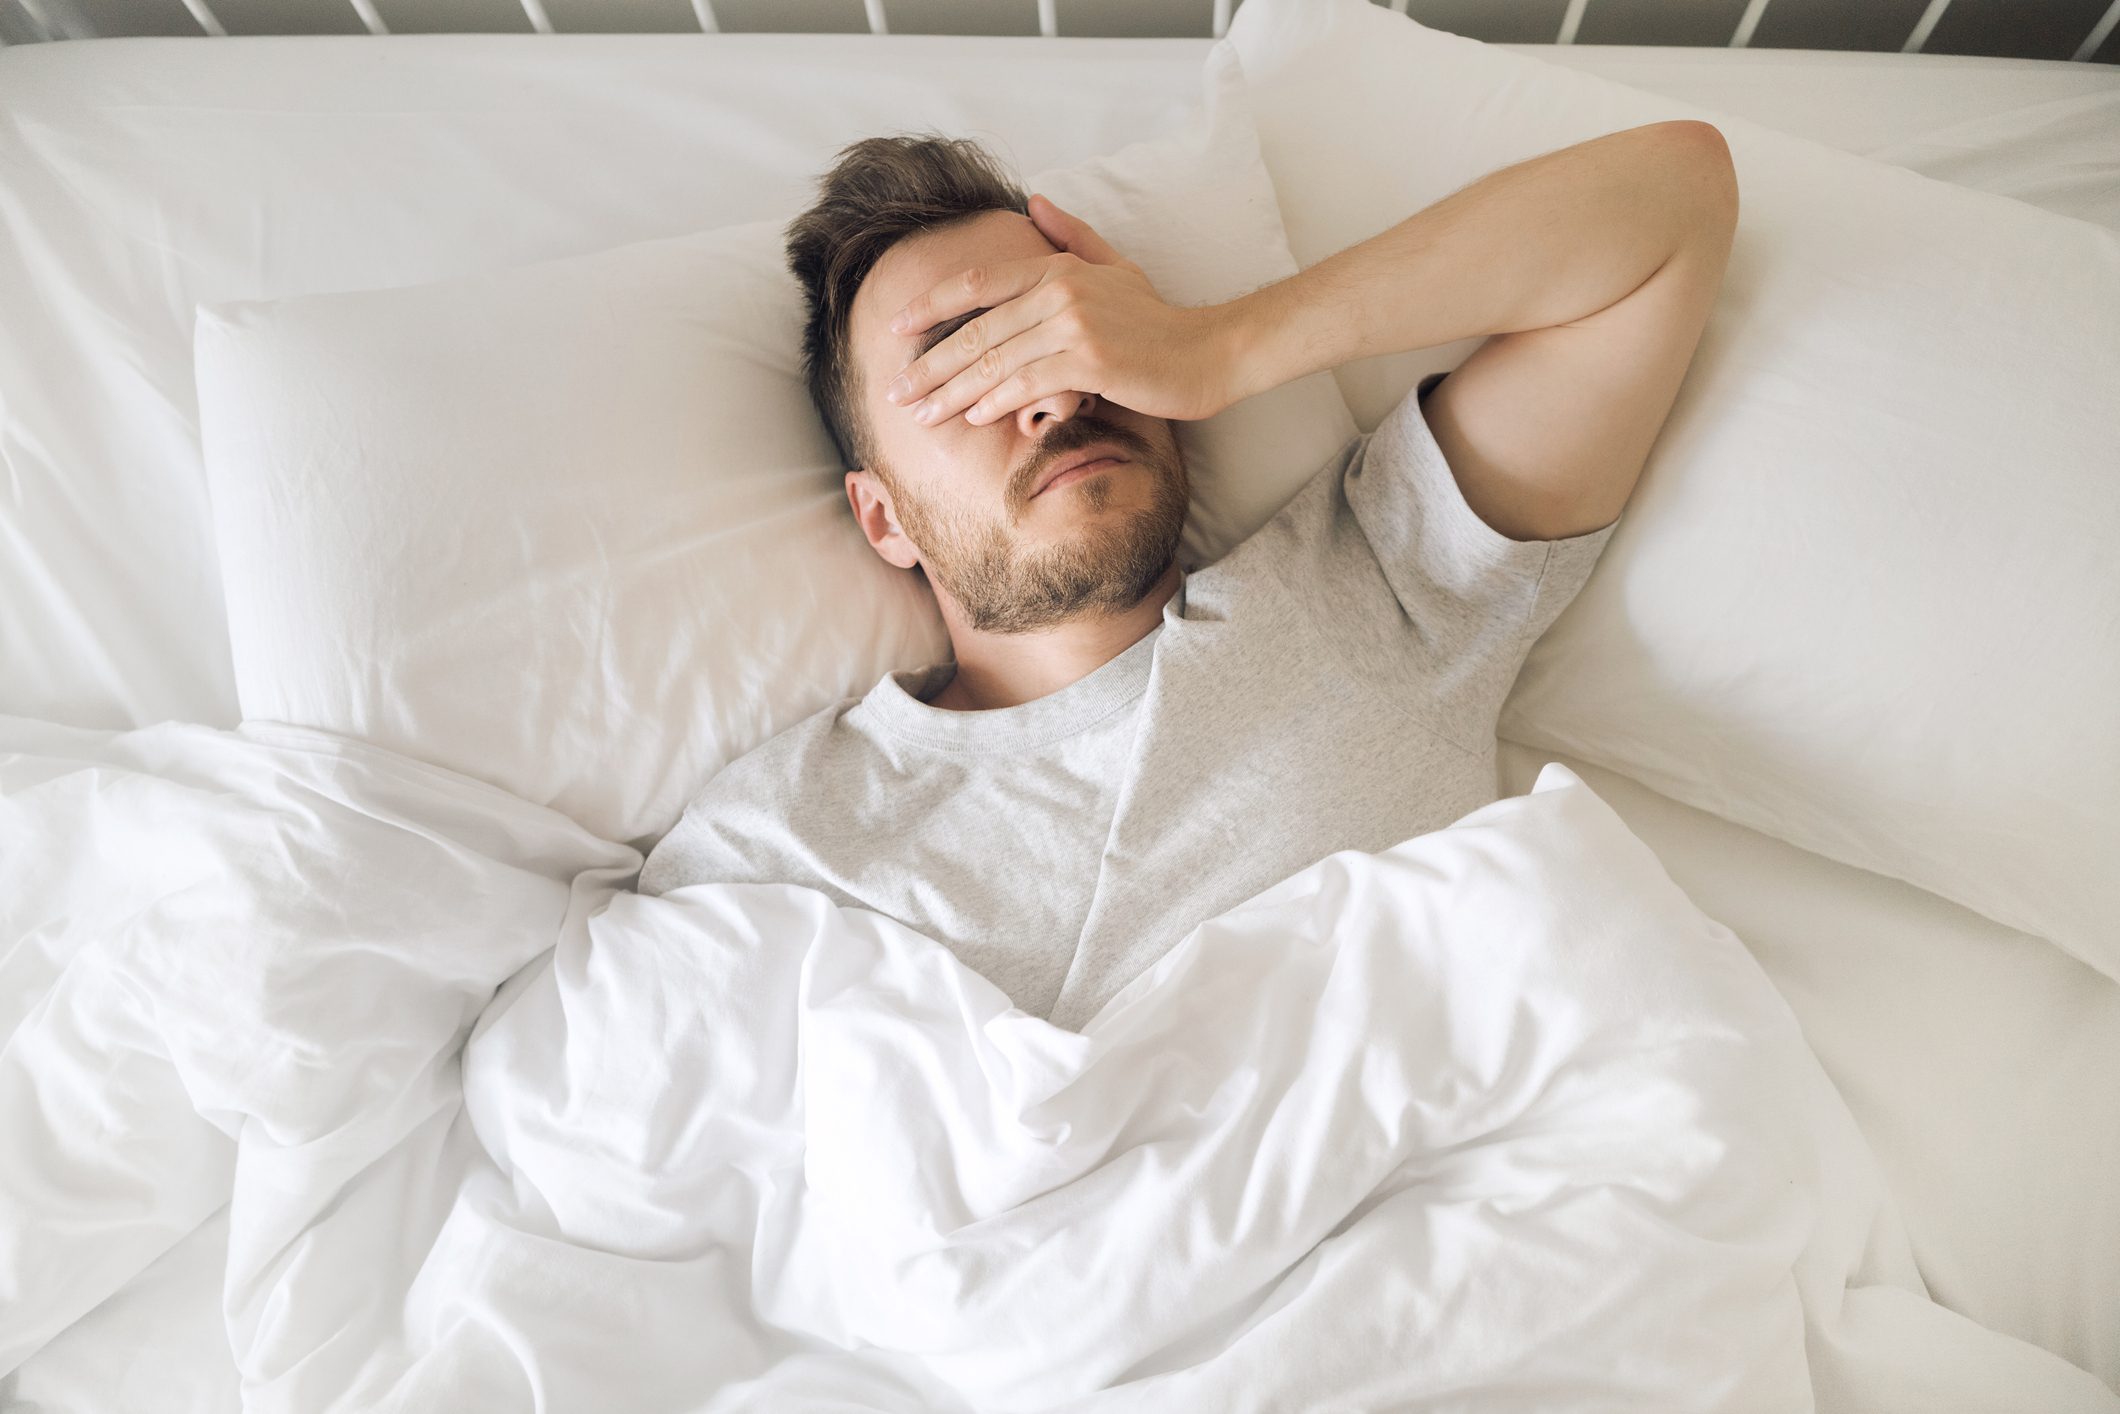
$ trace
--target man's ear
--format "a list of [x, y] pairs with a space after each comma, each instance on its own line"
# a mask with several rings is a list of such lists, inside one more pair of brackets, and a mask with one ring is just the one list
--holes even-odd
[[903, 569], [913, 568], [919, 561], [919, 550], [906, 536], [899, 525], [887, 490], [870, 470], [863, 468], [846, 472], [845, 488], [857, 521], [875, 551], [890, 564]]

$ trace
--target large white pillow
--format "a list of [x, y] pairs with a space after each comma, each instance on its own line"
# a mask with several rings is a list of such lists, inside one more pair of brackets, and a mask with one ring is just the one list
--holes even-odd
[[[1500, 718], [1501, 736], [1613, 768], [1679, 800], [1842, 861], [1907, 880], [2058, 945], [2120, 978], [2120, 382], [2120, 241], [2112, 233], [1431, 29], [1360, 0], [1250, 0], [1231, 25], [1294, 250], [1306, 267], [1502, 166], [1610, 131], [1671, 118], [1710, 118], [1726, 136], [1740, 176], [1741, 220], [1724, 288], [1675, 407], [1597, 572], [1531, 654]], [[1358, 422], [1369, 427], [1423, 374], [1460, 363], [1477, 339], [1341, 369]]]
[[[836, 451], [806, 394], [800, 371], [801, 300], [773, 220], [418, 286], [200, 305], [195, 333], [201, 430], [243, 716], [329, 728], [461, 771], [561, 810], [609, 838], [642, 844], [664, 833], [715, 770], [782, 729], [896, 670], [946, 658], [948, 641], [926, 586], [875, 557], [852, 522]], [[1178, 305], [1222, 301], [1295, 272], [1245, 102], [1240, 68], [1226, 43], [1209, 52], [1201, 113], [1180, 131], [1029, 182], [1098, 227]], [[1177, 430], [1196, 483], [1187, 553], [1204, 563], [1264, 522], [1356, 430], [1335, 383], [1322, 373]]]

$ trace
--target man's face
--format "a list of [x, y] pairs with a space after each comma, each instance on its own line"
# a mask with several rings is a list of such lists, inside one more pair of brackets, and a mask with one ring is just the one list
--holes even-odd
[[[857, 293], [850, 315], [852, 355], [861, 375], [863, 407], [881, 465], [848, 473], [848, 495], [877, 553], [902, 568], [922, 564], [934, 587], [957, 603], [968, 626], [984, 632], [1019, 633], [1135, 606], [1169, 567], [1183, 528], [1189, 492], [1186, 470], [1169, 423], [1078, 391], [1045, 397], [979, 427], [958, 415], [923, 427], [906, 407], [886, 401], [882, 392], [905, 365], [974, 316], [952, 317], [916, 334], [893, 334], [888, 321], [907, 302], [969, 266], [1057, 253], [1027, 216], [995, 211], [901, 240], [880, 259]], [[1122, 459], [1034, 495], [1048, 472], [1099, 449]]]

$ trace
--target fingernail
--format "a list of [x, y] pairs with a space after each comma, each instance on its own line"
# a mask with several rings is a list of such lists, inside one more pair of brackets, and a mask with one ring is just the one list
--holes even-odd
[[939, 407], [923, 402], [915, 405], [915, 416], [917, 421], [924, 424], [934, 422], [939, 411]]
[[909, 324], [909, 317], [902, 312], [893, 317], [890, 327], [895, 332], [904, 332]]
[[910, 379], [901, 376], [891, 384], [886, 394], [887, 400], [894, 403], [901, 402], [911, 391]]

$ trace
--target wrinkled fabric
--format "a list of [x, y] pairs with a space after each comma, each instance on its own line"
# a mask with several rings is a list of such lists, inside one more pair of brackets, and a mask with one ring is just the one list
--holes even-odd
[[1014, 1410], [1373, 1408], [1790, 1409], [2111, 1407], [2089, 1375], [1929, 1303], [1866, 1150], [1780, 999], [1733, 933], [1695, 909], [1648, 850], [1571, 770], [1549, 764], [1533, 789], [1379, 853], [1336, 853], [1198, 928], [1075, 1034], [1025, 1014], [931, 938], [793, 885], [696, 885], [651, 898], [627, 890], [640, 855], [493, 788], [321, 732], [263, 725], [99, 733], [0, 719], [0, 968], [40, 998], [17, 1015], [0, 1067], [0, 1370], [4, 1372], [226, 1205], [224, 1318], [249, 1410], [524, 1408]]

